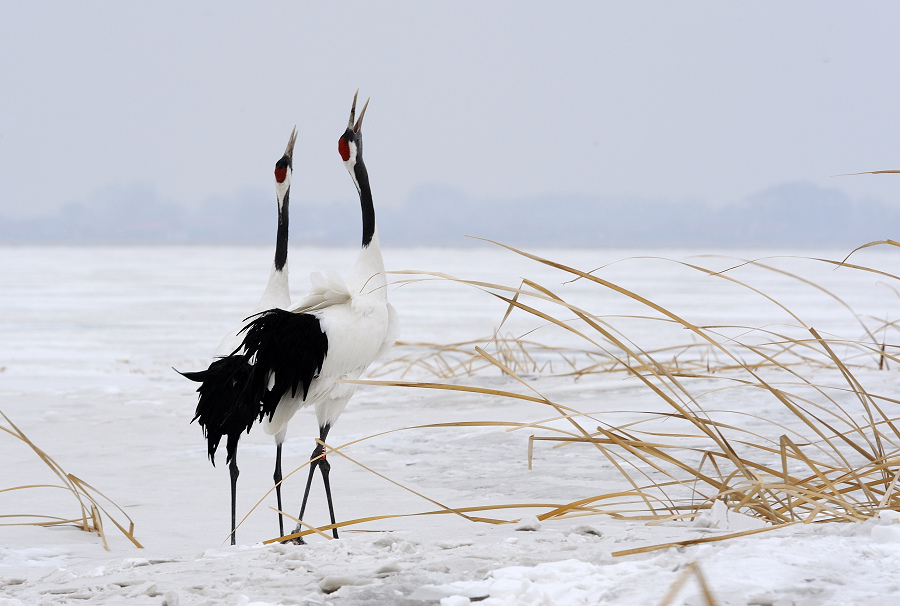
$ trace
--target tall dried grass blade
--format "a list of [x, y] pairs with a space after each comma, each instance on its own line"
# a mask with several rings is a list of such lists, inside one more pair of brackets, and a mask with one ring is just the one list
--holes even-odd
[[696, 562], [690, 562], [684, 569], [681, 574], [661, 602], [659, 606], [669, 606], [679, 593], [688, 580], [692, 577], [696, 578], [701, 590], [706, 606], [716, 606], [716, 602], [701, 570]]
[[[782, 435], [780, 438], [780, 451], [782, 464], [783, 478], [784, 485], [789, 485], [792, 483], [792, 479], [788, 472], [788, 465], [787, 461], [788, 457], [787, 453], [788, 443], [788, 439], [786, 435]], [[790, 494], [786, 496], [787, 502], [787, 507], [792, 521], [796, 520], [796, 516], [793, 508]]]
[[769, 265], [754, 261], [753, 264], [779, 274], [791, 277], [820, 291], [837, 302], [847, 310], [857, 321], [872, 341], [874, 344], [877, 340], [868, 327], [856, 313], [851, 306], [833, 292], [810, 280], [791, 272], [776, 268]]
[[101, 517], [96, 505], [92, 504], [91, 507], [91, 515], [95, 531], [99, 534], [103, 543], [105, 550], [110, 551], [103, 528]]
[[[100, 491], [93, 486], [71, 474], [66, 475], [72, 483], [80, 488], [83, 493], [91, 500], [92, 506], [97, 508], [108, 516], [111, 522], [138, 548], [143, 548], [134, 535], [134, 522], [121, 507]], [[91, 491], [100, 496], [114, 507], [128, 520], [129, 526], [127, 530], [103, 507], [90, 495]]]
[[894, 475], [890, 483], [887, 487], [883, 495], [878, 504], [878, 509], [882, 509], [886, 508], [890, 500], [893, 495], [897, 485], [898, 479], [900, 479], [900, 467]]
[[[884, 450], [880, 435], [870, 405], [876, 406], [867, 395], [865, 390], [834, 352], [828, 344], [818, 333], [815, 329], [810, 328], [810, 332], [832, 359], [848, 383], [852, 391], [858, 398], [863, 406], [870, 421], [870, 425], [876, 442], [878, 457], [884, 457]], [[899, 438], [900, 435], [888, 419], [888, 424]], [[886, 420], [886, 417], [882, 414], [882, 418]]]
[[[299, 525], [304, 527], [328, 540], [333, 540], [333, 537], [327, 534], [321, 530], [296, 517], [272, 507], [269, 508], [284, 516], [290, 519]], [[291, 534], [278, 538], [277, 541], [284, 541], [291, 540], [302, 533], [291, 533]]]
[[[83, 530], [89, 532], [97, 532], [101, 539], [105, 549], [110, 550], [103, 528], [102, 514], [106, 514], [116, 527], [138, 548], [143, 548], [133, 535], [134, 523], [121, 508], [97, 489], [73, 475], [66, 473], [58, 463], [29, 439], [20, 428], [13, 423], [6, 414], [0, 411], [9, 428], [1, 427], [7, 433], [26, 444], [57, 477], [63, 482], [63, 486], [41, 485], [48, 487], [59, 488], [69, 491], [78, 502], [80, 511], [79, 527]], [[98, 495], [113, 506], [129, 520], [129, 530], [125, 530], [119, 523], [97, 500], [92, 493]], [[18, 490], [24, 487], [13, 487]]]
[[[337, 528], [338, 529], [374, 521], [412, 517], [439, 515], [466, 513], [507, 509], [523, 509], [557, 507], [557, 504], [533, 503], [516, 503], [510, 504], [479, 506], [466, 507], [447, 510], [440, 510], [403, 514], [387, 514], [354, 519], [327, 525], [263, 541], [264, 545], [305, 536], [318, 532], [323, 532]], [[513, 520], [503, 520], [498, 523], [512, 523]]]
[[869, 174], [885, 174], [900, 173], [900, 170], [880, 170], [878, 171], [870, 171], [855, 173], [850, 173], [835, 175], [836, 176], [855, 176]]
[[335, 453], [339, 455], [376, 476], [381, 478], [449, 512], [453, 512], [470, 521], [478, 521], [492, 523], [504, 523], [505, 521], [492, 520], [483, 518], [473, 518], [462, 513], [457, 509], [449, 507], [406, 486], [376, 471], [354, 459], [348, 455], [342, 452], [341, 447], [337, 448], [332, 448], [320, 440], [315, 440], [326, 449], [327, 454]]
[[667, 543], [619, 551], [610, 553], [612, 557], [620, 557], [644, 553], [666, 549], [673, 547], [684, 547], [699, 544], [717, 542], [747, 536], [758, 534], [790, 526], [801, 522], [789, 522], [783, 524], [768, 526], [760, 528], [714, 536]]
[[[789, 437], [783, 436], [784, 441], [787, 447], [791, 449], [799, 459], [803, 461], [807, 466], [830, 491], [824, 495], [844, 504], [849, 511], [854, 509], [850, 504], [840, 498], [840, 492], [837, 488], [818, 467], [815, 463], [804, 454], [798, 446], [791, 441]], [[812, 521], [812, 519], [807, 519], [807, 522]]]

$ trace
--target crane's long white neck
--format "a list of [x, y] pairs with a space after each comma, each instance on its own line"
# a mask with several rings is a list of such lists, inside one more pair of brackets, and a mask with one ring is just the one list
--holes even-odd
[[290, 304], [288, 269], [289, 201], [292, 170], [288, 169], [284, 181], [280, 183], [276, 182], [276, 191], [278, 203], [278, 223], [276, 235], [276, 244], [274, 260], [266, 288], [257, 306], [257, 311], [262, 311], [273, 308], [287, 308]]
[[374, 205], [367, 170], [362, 159], [362, 141], [360, 135], [356, 142], [348, 142], [350, 150], [349, 158], [345, 164], [357, 188], [360, 200], [362, 217], [362, 246], [355, 265], [348, 280], [358, 287], [365, 293], [372, 293], [377, 292], [386, 297], [386, 280], [383, 259], [376, 227]]

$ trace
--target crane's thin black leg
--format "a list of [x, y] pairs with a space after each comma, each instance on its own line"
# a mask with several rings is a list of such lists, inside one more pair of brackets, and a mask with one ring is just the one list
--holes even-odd
[[[323, 459], [319, 466], [322, 474], [331, 521], [332, 525], [336, 524], [331, 492], [329, 479], [330, 467], [330, 463]], [[335, 539], [339, 538], [337, 528], [332, 528], [332, 532]]]
[[[319, 468], [321, 470], [331, 522], [332, 525], [336, 524], [329, 478], [331, 467], [329, 463], [324, 456], [320, 460]], [[320, 428], [320, 440], [324, 443], [330, 426], [326, 424]], [[337, 528], [332, 529], [333, 536], [335, 539], [339, 538]]]
[[281, 512], [283, 511], [282, 506], [281, 484], [282, 478], [281, 460], [282, 450], [282, 444], [276, 444], [276, 459], [273, 479], [275, 484], [277, 500], [279, 531], [279, 536], [284, 536], [283, 516]]
[[[309, 472], [301, 507], [300, 513], [297, 519], [303, 520], [310, 492], [312, 482], [316, 469], [321, 461], [318, 457], [322, 454], [323, 450], [322, 446], [317, 444], [310, 458], [311, 462], [309, 468]], [[306, 544], [301, 536], [291, 541], [297, 544]], [[298, 523], [293, 532], [298, 532], [302, 530], [302, 525]]]
[[318, 458], [322, 453], [323, 449], [318, 443], [310, 458], [311, 460], [309, 473], [300, 512], [299, 519], [302, 520], [307, 505], [313, 477], [316, 469], [321, 462]]
[[[309, 497], [312, 482], [316, 469], [324, 464], [330, 471], [330, 465], [325, 459], [323, 455], [325, 449], [322, 445], [317, 443], [315, 448], [310, 458], [311, 462], [307, 481], [298, 519], [303, 520]], [[326, 492], [329, 504], [329, 509], [332, 510], [332, 524], [335, 523], [331, 501], [330, 488], [327, 477], [327, 471], [323, 471], [323, 478], [325, 478]], [[330, 424], [320, 427], [320, 439], [323, 443], [330, 427]], [[297, 544], [305, 544], [305, 541], [300, 537], [292, 540]], [[302, 526], [299, 523], [293, 532], [298, 532], [302, 530]]]
[[236, 461], [236, 450], [231, 459], [229, 467], [231, 482], [231, 518], [232, 524], [231, 541], [231, 545], [236, 545], [236, 487], [239, 471]]

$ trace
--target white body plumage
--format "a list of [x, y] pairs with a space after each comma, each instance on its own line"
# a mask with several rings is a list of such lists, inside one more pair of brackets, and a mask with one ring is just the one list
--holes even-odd
[[387, 300], [387, 285], [377, 231], [370, 244], [361, 250], [354, 268], [345, 282], [336, 273], [312, 275], [313, 288], [309, 295], [290, 310], [299, 313], [308, 313], [317, 317], [328, 340], [328, 350], [319, 374], [311, 383], [306, 398], [300, 392], [293, 396], [287, 392], [281, 399], [271, 419], [266, 418], [263, 422], [265, 432], [276, 437], [277, 442], [282, 443], [286, 435], [286, 427], [299, 408], [315, 405], [318, 426], [333, 425], [354, 393], [356, 385], [337, 382], [357, 379], [373, 361], [386, 352], [395, 341], [398, 327], [396, 312]]

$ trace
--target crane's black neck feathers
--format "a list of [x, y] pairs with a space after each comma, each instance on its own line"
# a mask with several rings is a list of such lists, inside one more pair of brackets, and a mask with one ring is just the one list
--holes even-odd
[[375, 214], [373, 200], [366, 168], [362, 160], [361, 155], [358, 155], [358, 159], [354, 167], [355, 177], [358, 184], [362, 215], [362, 246], [366, 247], [371, 243], [375, 230]]
[[352, 167], [354, 179], [358, 187], [362, 214], [362, 247], [367, 247], [371, 243], [375, 230], [375, 214], [368, 173], [363, 160], [363, 146], [362, 133], [348, 128], [342, 137], [355, 145], [355, 159]]
[[[278, 222], [276, 238], [276, 248], [274, 264], [277, 271], [282, 271], [287, 263], [288, 245], [289, 211], [289, 207], [290, 185], [288, 185], [278, 209]], [[292, 171], [292, 158], [285, 154], [276, 164], [276, 179], [280, 171]], [[284, 172], [285, 175], [290, 173]]]
[[288, 188], [284, 195], [283, 201], [279, 207], [278, 216], [278, 222], [276, 238], [276, 246], [274, 264], [276, 271], [282, 271], [287, 263], [288, 251], [289, 223], [289, 203], [290, 189]]

